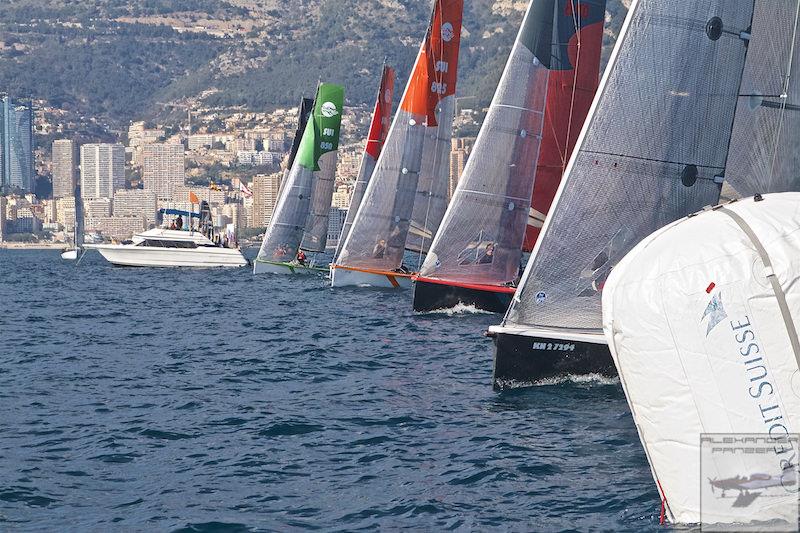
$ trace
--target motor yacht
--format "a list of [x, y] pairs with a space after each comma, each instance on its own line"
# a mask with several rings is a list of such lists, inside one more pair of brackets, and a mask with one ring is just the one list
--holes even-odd
[[143, 267], [191, 267], [200, 268], [223, 267], [242, 267], [248, 265], [248, 261], [238, 248], [220, 246], [199, 231], [193, 231], [155, 228], [136, 235], [129, 241], [118, 244], [85, 244], [83, 248], [97, 250], [106, 260], [116, 266]]

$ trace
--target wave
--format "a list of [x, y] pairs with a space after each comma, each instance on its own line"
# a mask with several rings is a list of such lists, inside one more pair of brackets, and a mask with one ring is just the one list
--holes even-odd
[[468, 305], [459, 302], [456, 306], [449, 308], [436, 310], [420, 313], [418, 314], [437, 314], [451, 316], [462, 314], [495, 314], [490, 311], [479, 309], [474, 305]]
[[502, 389], [515, 389], [570, 384], [592, 386], [601, 386], [618, 385], [620, 382], [619, 377], [610, 377], [597, 374], [575, 375], [570, 375], [556, 376], [534, 381], [502, 380], [498, 380], [497, 385]]

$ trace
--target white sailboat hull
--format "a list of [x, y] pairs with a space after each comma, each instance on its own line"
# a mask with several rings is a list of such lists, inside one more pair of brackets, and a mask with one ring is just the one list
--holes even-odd
[[106, 260], [116, 266], [141, 267], [183, 267], [204, 268], [227, 267], [245, 267], [248, 263], [239, 250], [219, 247], [179, 248], [144, 247], [128, 245], [86, 245], [85, 248], [97, 250]]
[[71, 249], [65, 251], [61, 253], [61, 256], [62, 260], [74, 261], [78, 259], [79, 253], [80, 252], [76, 249]]
[[410, 275], [405, 275], [389, 272], [370, 272], [359, 270], [354, 270], [337, 266], [331, 267], [331, 287], [356, 287], [393, 288], [408, 289], [412, 287], [412, 281]]

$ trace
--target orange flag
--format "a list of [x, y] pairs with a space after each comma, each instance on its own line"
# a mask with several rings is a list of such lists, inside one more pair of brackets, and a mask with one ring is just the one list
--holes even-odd
[[195, 204], [200, 204], [200, 200], [198, 198], [195, 193], [190, 191], [189, 194], [189, 199], [190, 203]]

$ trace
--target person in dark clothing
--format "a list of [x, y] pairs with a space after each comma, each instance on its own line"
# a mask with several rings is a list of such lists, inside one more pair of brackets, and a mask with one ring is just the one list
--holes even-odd
[[181, 215], [178, 215], [175, 222], [176, 228], [176, 229], [181, 230], [183, 229], [183, 220]]

